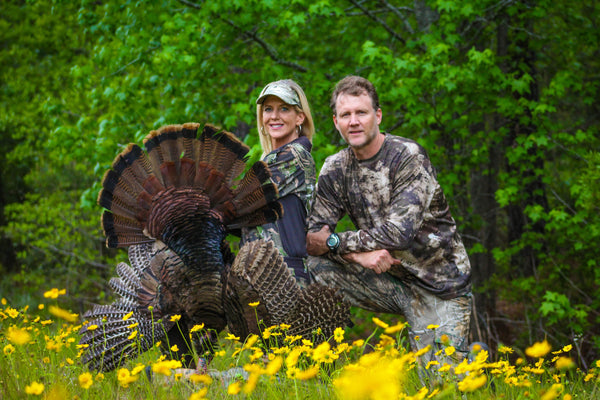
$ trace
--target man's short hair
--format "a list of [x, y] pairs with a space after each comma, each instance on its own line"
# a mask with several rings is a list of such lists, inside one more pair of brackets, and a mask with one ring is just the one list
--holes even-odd
[[349, 75], [344, 78], [337, 83], [332, 94], [330, 105], [334, 115], [336, 115], [336, 101], [340, 94], [345, 94], [355, 96], [359, 96], [364, 93], [368, 94], [371, 99], [374, 110], [380, 109], [378, 96], [374, 85], [368, 80], [359, 76]]

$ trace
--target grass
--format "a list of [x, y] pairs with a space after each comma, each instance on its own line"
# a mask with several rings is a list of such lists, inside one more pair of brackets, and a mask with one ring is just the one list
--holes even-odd
[[[156, 347], [134, 359], [128, 360], [117, 370], [105, 373], [90, 371], [79, 360], [84, 349], [78, 346], [82, 324], [78, 316], [55, 305], [57, 298], [65, 292], [54, 289], [45, 293], [48, 303], [15, 309], [3, 298], [0, 309], [0, 399], [38, 398], [51, 399], [138, 399], [143, 398], [166, 399], [376, 399], [595, 399], [600, 396], [600, 360], [588, 371], [579, 370], [570, 356], [572, 346], [568, 343], [553, 351], [544, 339], [523, 350], [501, 345], [497, 350], [498, 360], [490, 360], [486, 351], [480, 351], [471, 363], [453, 361], [454, 347], [447, 345], [414, 353], [406, 348], [406, 327], [404, 323], [389, 324], [377, 318], [372, 318], [370, 334], [364, 339], [349, 340], [350, 333], [339, 328], [330, 340], [320, 344], [285, 335], [286, 326], [265, 328], [261, 337], [236, 338], [227, 332], [221, 332], [219, 347], [206, 375], [192, 374], [180, 368], [180, 362], [164, 359]], [[434, 351], [439, 363], [422, 361]]]

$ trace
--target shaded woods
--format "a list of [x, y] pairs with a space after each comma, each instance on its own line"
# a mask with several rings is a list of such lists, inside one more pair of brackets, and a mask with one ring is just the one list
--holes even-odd
[[150, 3], [123, 1], [83, 1], [76, 3], [57, 1], [40, 2], [8, 1], [0, 6], [1, 43], [0, 160], [0, 293], [14, 304], [29, 304], [52, 286], [68, 289], [64, 306], [78, 313], [111, 294], [104, 285], [125, 252], [108, 251], [104, 246], [96, 200], [102, 173], [127, 142], [139, 142], [150, 130], [166, 124], [191, 121], [216, 123], [237, 134], [253, 147], [252, 157], [259, 158], [260, 148], [254, 126], [254, 100], [265, 82], [291, 77], [304, 87], [313, 107], [317, 131], [313, 153], [319, 169], [325, 157], [343, 145], [333, 125], [328, 104], [333, 82], [348, 74], [362, 75], [376, 84], [384, 110], [382, 130], [418, 140], [428, 150], [459, 225], [473, 265], [476, 312], [472, 336], [492, 345], [530, 343], [541, 337], [559, 344], [574, 343], [582, 368], [600, 356], [600, 268], [600, 213], [599, 54], [598, 3], [586, 1], [336, 1], [296, 1], [292, 4], [263, 1], [159, 1]]

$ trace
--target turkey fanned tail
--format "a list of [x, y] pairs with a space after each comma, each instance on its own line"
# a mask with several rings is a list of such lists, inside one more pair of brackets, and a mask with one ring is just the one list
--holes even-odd
[[[265, 328], [283, 324], [289, 325], [286, 335], [299, 335], [306, 339], [315, 341], [324, 340], [332, 336], [336, 328], [345, 326], [350, 323], [349, 305], [336, 290], [316, 284], [312, 284], [306, 288], [299, 287], [279, 252], [271, 241], [258, 240], [245, 244], [240, 250], [232, 266], [224, 275], [224, 306], [229, 328], [236, 336], [245, 337], [251, 333], [260, 334]], [[321, 335], [314, 335], [319, 331]]]

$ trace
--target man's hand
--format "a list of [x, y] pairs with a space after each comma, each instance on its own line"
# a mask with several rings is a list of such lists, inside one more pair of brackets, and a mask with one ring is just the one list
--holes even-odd
[[401, 263], [401, 261], [396, 259], [390, 254], [388, 250], [382, 249], [367, 252], [355, 253], [349, 253], [342, 256], [345, 260], [355, 263], [372, 270], [378, 274], [386, 272], [390, 269], [392, 265], [396, 265]]
[[329, 248], [327, 246], [326, 241], [329, 236], [331, 232], [328, 225], [324, 225], [319, 232], [308, 232], [306, 239], [307, 251], [308, 254], [314, 256], [319, 256], [324, 254], [328, 252]]

